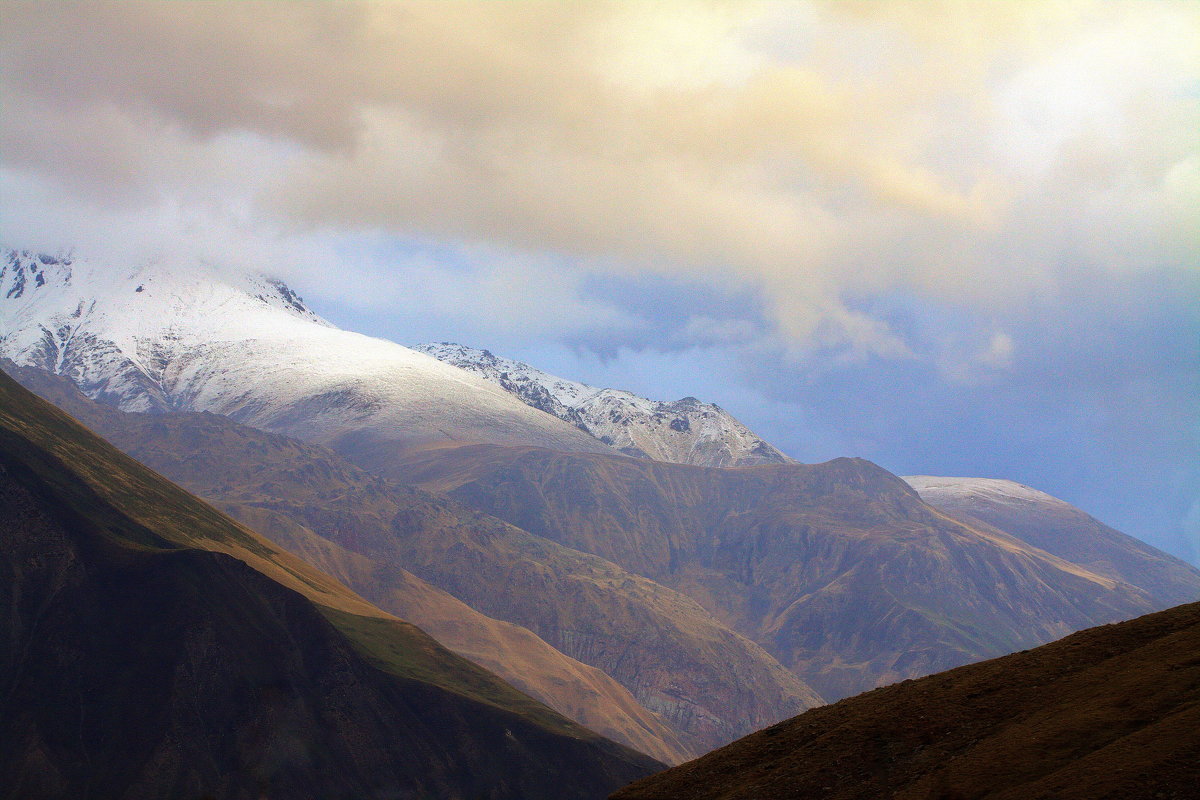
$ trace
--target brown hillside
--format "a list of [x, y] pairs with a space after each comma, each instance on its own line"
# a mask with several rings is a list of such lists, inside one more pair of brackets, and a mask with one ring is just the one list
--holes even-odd
[[933, 485], [923, 485], [917, 490], [924, 501], [974, 527], [989, 525], [1055, 555], [1084, 566], [1095, 573], [1126, 582], [1145, 590], [1157, 604], [1167, 607], [1200, 600], [1200, 569], [1112, 528], [1062, 500], [1040, 492], [1020, 493], [1016, 496], [1001, 496], [988, 492], [955, 492], [938, 485], [956, 480], [918, 476], [904, 479], [909, 482], [925, 480]]
[[745, 738], [693, 762], [640, 781], [614, 795], [612, 800], [737, 800], [741, 799], [908, 800], [1192, 800], [1200, 796], [1200, 604], [1190, 604], [1116, 625], [1093, 628], [1039, 648], [871, 692], [815, 710]]
[[1108, 578], [994, 529], [975, 529], [925, 504], [904, 481], [863, 459], [840, 459], [816, 465], [793, 464], [714, 469], [595, 454], [567, 454], [532, 448], [466, 446], [404, 454], [360, 449], [357, 455], [369, 469], [417, 482], [545, 538], [602, 557], [689, 595], [733, 628], [756, 641], [829, 699], [1036, 645], [1092, 625], [1128, 618], [1157, 608], [1144, 590]]

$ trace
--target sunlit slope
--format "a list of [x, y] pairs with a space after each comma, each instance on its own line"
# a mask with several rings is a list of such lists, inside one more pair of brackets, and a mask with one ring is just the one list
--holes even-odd
[[1108, 526], [1067, 502], [1041, 491], [1012, 481], [997, 479], [924, 476], [909, 476], [904, 478], [926, 502], [971, 524], [989, 525], [1053, 554], [1082, 565], [1096, 573], [1135, 585], [1147, 591], [1157, 604], [1163, 607], [1200, 599], [1200, 569]]
[[605, 673], [561, 653], [526, 628], [484, 615], [451, 595], [397, 565], [355, 553], [315, 533], [286, 512], [243, 503], [221, 503], [224, 510], [357, 591], [380, 607], [418, 625], [443, 645], [502, 678], [506, 682], [592, 730], [668, 764], [676, 764], [703, 752], [703, 748], [686, 746], [682, 736], [661, 717], [640, 705], [630, 692]]

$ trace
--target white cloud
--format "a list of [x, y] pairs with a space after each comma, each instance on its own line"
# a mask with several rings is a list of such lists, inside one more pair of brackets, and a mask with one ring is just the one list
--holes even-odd
[[997, 331], [992, 334], [986, 347], [980, 351], [977, 357], [978, 361], [987, 366], [998, 368], [1008, 367], [1012, 361], [1014, 350], [1014, 341], [1010, 335], [1002, 331]]
[[689, 318], [680, 329], [672, 334], [672, 340], [679, 343], [704, 346], [709, 345], [728, 345], [745, 343], [758, 338], [762, 333], [760, 326], [749, 320], [743, 319], [716, 318], [704, 315], [699, 315]]
[[[79, 243], [107, 235], [124, 243], [192, 241], [236, 253], [236, 239], [317, 268], [331, 258], [333, 241], [380, 235], [431, 238], [531, 257], [481, 268], [497, 292], [526, 281], [552, 286], [549, 253], [592, 271], [662, 276], [759, 292], [774, 326], [798, 354], [822, 346], [894, 358], [911, 356], [911, 345], [882, 319], [851, 308], [845, 298], [897, 290], [988, 311], [1055, 290], [1064, 264], [1096, 273], [1194, 267], [1200, 260], [1197, 229], [1200, 7], [1188, 2], [1064, 1], [1035, 3], [832, 3], [358, 4], [290, 3], [218, 4], [8, 2], [0, 38], [0, 146], [9, 188], [0, 236]], [[528, 308], [515, 297], [481, 313], [497, 324], [569, 333], [581, 318], [600, 324], [631, 324], [570, 292], [561, 301]], [[445, 269], [434, 269], [456, 308], [467, 300]], [[36, 187], [47, 197], [42, 207], [11, 209]], [[399, 267], [385, 280], [410, 286], [412, 275]]]

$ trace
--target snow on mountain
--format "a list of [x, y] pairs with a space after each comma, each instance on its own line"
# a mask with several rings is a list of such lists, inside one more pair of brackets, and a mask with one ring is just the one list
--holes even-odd
[[447, 440], [545, 446], [561, 450], [610, 451], [607, 447], [568, 424], [528, 407], [487, 380], [397, 344], [341, 330], [317, 316], [281, 280], [204, 265], [155, 263], [130, 267], [24, 252], [0, 251], [0, 356], [70, 377], [89, 396], [130, 411], [211, 411], [254, 426], [329, 444], [353, 435], [371, 441], [431, 442]]
[[717, 405], [702, 402], [691, 396], [672, 402], [654, 401], [626, 391], [595, 387], [558, 377], [521, 362], [497, 356], [488, 351], [445, 342], [418, 345], [415, 349], [487, 379], [530, 406], [566, 421], [626, 454], [669, 462], [721, 467], [787, 462], [791, 460]]
[[976, 501], [985, 501], [1004, 504], [1033, 503], [1048, 505], [1069, 506], [1065, 502], [1046, 493], [1025, 485], [1008, 480], [1000, 479], [918, 475], [901, 478], [917, 491], [923, 500], [935, 506], [950, 503], [958, 504]]
[[1108, 526], [1067, 502], [1022, 484], [1000, 479], [911, 476], [904, 478], [928, 504], [968, 522], [981, 521], [1034, 546], [1109, 578], [1125, 582], [1146, 591], [1161, 609], [1200, 598], [1200, 570], [1145, 543]]

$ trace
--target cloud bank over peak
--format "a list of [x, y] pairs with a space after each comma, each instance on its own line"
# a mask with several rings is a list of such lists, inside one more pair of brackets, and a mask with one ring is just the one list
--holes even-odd
[[844, 342], [865, 353], [902, 357], [908, 348], [886, 322], [853, 309], [848, 296], [901, 290], [987, 309], [1057, 287], [1064, 260], [1098, 271], [1194, 267], [1197, 257], [1196, 225], [1200, 11], [1190, 3], [1090, 2], [913, 4], [909, 3], [503, 4], [258, 2], [217, 4], [7, 2], [1, 42], [5, 181], [40, 179], [98, 206], [138, 211], [167, 203], [225, 226], [294, 239], [378, 234], [482, 244], [511, 252], [565, 256], [583, 273], [644, 274], [760, 292], [779, 334], [801, 345]]

